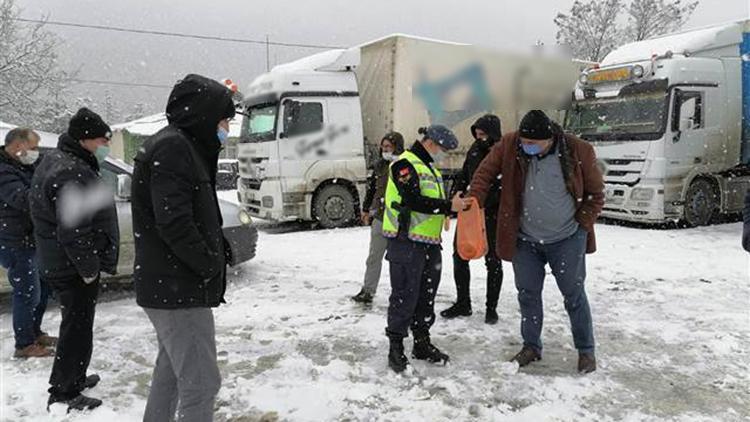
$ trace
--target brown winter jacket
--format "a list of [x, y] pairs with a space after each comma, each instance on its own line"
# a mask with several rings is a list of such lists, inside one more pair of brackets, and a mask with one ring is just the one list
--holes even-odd
[[[497, 253], [500, 258], [507, 261], [512, 260], [516, 250], [516, 243], [520, 228], [520, 217], [522, 210], [522, 200], [525, 184], [525, 175], [530, 160], [521, 150], [518, 132], [512, 132], [503, 136], [500, 142], [495, 145], [476, 171], [471, 182], [470, 194], [478, 199], [482, 207], [493, 182], [501, 176], [502, 193], [498, 212], [497, 237]], [[588, 232], [587, 254], [596, 251], [594, 224], [604, 205], [604, 188], [603, 177], [596, 163], [595, 151], [591, 145], [571, 135], [565, 135], [557, 138], [557, 150], [560, 155], [567, 188], [577, 203], [576, 221]]]

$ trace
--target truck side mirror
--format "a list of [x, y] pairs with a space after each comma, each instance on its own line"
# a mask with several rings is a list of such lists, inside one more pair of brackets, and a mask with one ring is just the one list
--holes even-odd
[[132, 180], [130, 175], [124, 174], [118, 174], [117, 177], [117, 183], [116, 196], [120, 199], [125, 200], [129, 200], [131, 197], [131, 190]]

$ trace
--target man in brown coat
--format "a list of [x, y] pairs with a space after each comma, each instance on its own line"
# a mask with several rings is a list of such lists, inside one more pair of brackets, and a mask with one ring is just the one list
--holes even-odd
[[596, 250], [594, 224], [604, 204], [603, 181], [592, 146], [573, 136], [566, 134], [540, 110], [533, 110], [522, 119], [519, 131], [506, 134], [483, 161], [472, 179], [470, 192], [483, 206], [493, 182], [500, 177], [503, 193], [498, 213], [497, 240], [497, 253], [503, 260], [512, 261], [522, 318], [521, 331], [524, 342], [523, 349], [512, 358], [522, 367], [542, 358], [541, 334], [543, 318], [542, 292], [545, 275], [545, 265], [549, 264], [564, 299], [565, 307], [570, 319], [575, 346], [579, 353], [578, 371], [584, 373], [596, 370], [592, 317], [584, 286], [586, 272], [585, 255]]

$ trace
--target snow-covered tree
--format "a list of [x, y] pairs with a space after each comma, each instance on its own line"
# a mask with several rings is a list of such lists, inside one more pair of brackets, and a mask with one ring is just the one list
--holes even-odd
[[558, 28], [557, 39], [558, 43], [569, 46], [574, 57], [581, 59], [598, 62], [621, 42], [620, 29], [617, 24], [617, 19], [624, 6], [621, 0], [590, 0], [584, 1], [576, 0], [572, 6], [569, 14], [559, 13], [554, 21]]
[[[685, 2], [681, 0], [603, 0], [576, 0], [568, 14], [561, 13], [553, 20], [558, 27], [557, 42], [568, 46], [576, 58], [598, 62], [616, 47], [627, 42], [638, 41], [651, 37], [679, 30], [691, 16], [698, 4], [698, 0]], [[627, 19], [621, 17], [621, 12], [627, 12]]]
[[698, 1], [683, 3], [682, 0], [632, 0], [628, 10], [628, 31], [629, 39], [635, 41], [643, 40], [651, 37], [676, 31], [680, 29], [690, 17], [698, 5]]
[[15, 19], [20, 15], [20, 11], [14, 4], [14, 0], [0, 0], [0, 120], [44, 130], [57, 131], [61, 129], [63, 118], [70, 111], [65, 107], [64, 90], [70, 75], [59, 67], [56, 50], [59, 44], [58, 38], [46, 31], [43, 23], [30, 26], [18, 23]]

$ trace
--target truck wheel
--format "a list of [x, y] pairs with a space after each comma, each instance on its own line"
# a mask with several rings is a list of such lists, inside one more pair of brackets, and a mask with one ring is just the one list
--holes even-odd
[[691, 184], [687, 192], [686, 197], [684, 213], [684, 219], [690, 226], [695, 227], [707, 225], [710, 223], [716, 214], [719, 205], [718, 196], [711, 182], [705, 179], [698, 179]]
[[349, 189], [341, 185], [332, 184], [324, 187], [316, 196], [314, 202], [314, 214], [323, 228], [334, 228], [343, 227], [352, 223], [355, 219], [355, 204], [353, 196]]

